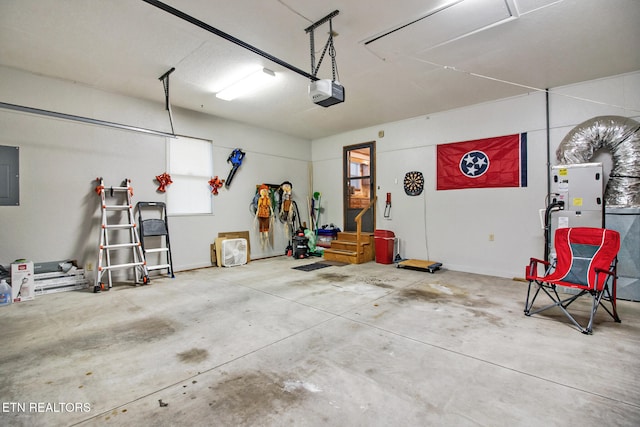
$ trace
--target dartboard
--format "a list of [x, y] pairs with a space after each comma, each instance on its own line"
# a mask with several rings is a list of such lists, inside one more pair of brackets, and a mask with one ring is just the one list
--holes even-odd
[[406, 194], [410, 196], [416, 196], [421, 194], [423, 190], [424, 186], [424, 178], [422, 173], [418, 171], [412, 171], [406, 173], [404, 180], [404, 189]]

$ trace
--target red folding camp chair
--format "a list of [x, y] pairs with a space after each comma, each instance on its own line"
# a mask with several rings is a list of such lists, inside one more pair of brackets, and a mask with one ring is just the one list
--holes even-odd
[[[554, 244], [557, 256], [556, 262], [552, 263], [532, 257], [526, 271], [526, 278], [529, 282], [524, 314], [529, 316], [558, 306], [577, 328], [584, 334], [591, 334], [594, 319], [598, 307], [602, 306], [617, 323], [621, 322], [616, 309], [617, 256], [620, 246], [620, 234], [616, 231], [607, 229], [584, 227], [562, 228], [556, 230]], [[588, 324], [584, 328], [567, 309], [571, 304], [583, 295], [592, 295], [592, 305]], [[541, 290], [554, 302], [549, 305], [532, 311], [534, 304]], [[559, 296], [557, 286], [576, 289], [578, 293], [564, 299]], [[538, 276], [538, 264], [545, 266], [544, 276]], [[603, 304], [609, 302], [610, 308]]]

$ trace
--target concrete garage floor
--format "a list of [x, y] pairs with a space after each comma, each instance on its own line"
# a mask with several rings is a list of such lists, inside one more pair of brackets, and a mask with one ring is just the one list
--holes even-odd
[[1, 402], [0, 425], [234, 426], [238, 425], [279, 426], [636, 426], [640, 424], [640, 303], [618, 301], [622, 324], [615, 323], [604, 311], [599, 311], [591, 337], [579, 333], [562, 315], [523, 316], [526, 283], [499, 278], [447, 271], [432, 274], [373, 263], [330, 267], [306, 273], [290, 267], [319, 261], [279, 257], [230, 268], [212, 268], [177, 273], [175, 279], [155, 278], [149, 286], [121, 285], [106, 293], [72, 292], [45, 295], [31, 301], [0, 308], [2, 331], [0, 393]]

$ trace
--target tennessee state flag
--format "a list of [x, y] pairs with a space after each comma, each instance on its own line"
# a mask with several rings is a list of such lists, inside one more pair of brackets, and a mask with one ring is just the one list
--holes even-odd
[[527, 133], [518, 134], [454, 143], [437, 145], [437, 190], [444, 190], [474, 188], [514, 187], [527, 187]]

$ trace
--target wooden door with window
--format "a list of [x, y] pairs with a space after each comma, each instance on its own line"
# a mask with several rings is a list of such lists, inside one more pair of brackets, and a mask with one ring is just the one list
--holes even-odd
[[[355, 218], [362, 210], [368, 206], [375, 196], [375, 141], [343, 147], [343, 167], [344, 187], [343, 191], [344, 221], [344, 227], [345, 231], [356, 231], [356, 227]], [[362, 216], [362, 232], [373, 232], [375, 225], [375, 206], [373, 206]]]

